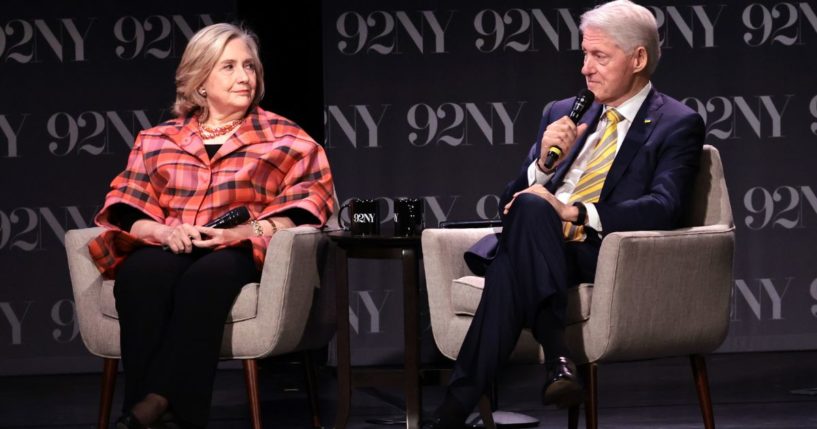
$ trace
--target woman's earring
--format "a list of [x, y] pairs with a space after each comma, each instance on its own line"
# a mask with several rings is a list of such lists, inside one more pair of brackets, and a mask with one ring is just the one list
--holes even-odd
[[198, 92], [201, 96], [206, 97], [206, 90], [202, 87], [203, 88], [199, 88]]

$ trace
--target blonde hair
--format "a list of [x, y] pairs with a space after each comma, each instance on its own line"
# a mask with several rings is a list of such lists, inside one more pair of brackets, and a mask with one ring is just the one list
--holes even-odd
[[198, 89], [202, 86], [213, 69], [228, 43], [238, 37], [245, 42], [251, 53], [256, 73], [256, 84], [255, 95], [249, 107], [248, 111], [258, 106], [265, 93], [263, 67], [260, 60], [256, 35], [249, 30], [232, 24], [224, 23], [219, 23], [202, 28], [191, 38], [186, 47], [175, 75], [176, 91], [176, 99], [173, 105], [173, 113], [180, 117], [199, 116], [201, 120], [206, 120], [209, 114], [205, 97], [198, 93]]
[[627, 0], [615, 0], [600, 5], [584, 13], [580, 18], [580, 31], [584, 32], [588, 28], [593, 28], [602, 31], [615, 40], [618, 46], [627, 53], [631, 53], [639, 46], [644, 46], [648, 60], [646, 70], [649, 75], [653, 74], [657, 67], [661, 54], [660, 44], [656, 21], [654, 15], [646, 8]]

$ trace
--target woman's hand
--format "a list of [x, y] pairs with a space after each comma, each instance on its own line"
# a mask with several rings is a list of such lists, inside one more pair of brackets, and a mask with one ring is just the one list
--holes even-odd
[[[253, 237], [255, 234], [251, 225], [247, 224], [225, 229], [205, 227], [188, 224], [182, 224], [175, 226], [169, 226], [147, 219], [143, 219], [135, 222], [131, 228], [130, 233], [139, 238], [161, 244], [174, 253], [192, 253], [193, 247], [208, 248], [215, 248], [221, 245]], [[294, 227], [294, 223], [288, 217], [275, 217], [259, 221], [264, 236], [272, 236], [276, 230]]]
[[239, 225], [235, 227], [223, 229], [219, 228], [213, 228], [202, 226], [196, 226], [200, 238], [191, 241], [196, 247], [207, 248], [214, 248], [224, 244], [250, 238], [255, 235], [251, 225]]
[[[224, 244], [250, 238], [256, 236], [255, 232], [250, 224], [244, 224], [232, 228], [222, 229], [211, 228], [202, 226], [195, 227], [200, 233], [202, 238], [198, 240], [193, 240], [193, 246], [205, 248], [214, 248]], [[275, 232], [282, 229], [291, 228], [295, 226], [294, 222], [287, 217], [283, 216], [277, 216], [256, 221], [261, 228], [262, 236], [269, 237], [275, 234]]]
[[192, 252], [193, 246], [193, 240], [197, 240], [202, 238], [196, 226], [189, 224], [182, 224], [174, 226], [169, 226], [161, 224], [152, 220], [143, 219], [135, 222], [131, 228], [130, 233], [136, 237], [159, 243], [175, 253], [188, 253]]
[[162, 242], [166, 247], [174, 253], [191, 253], [194, 245], [193, 241], [202, 238], [196, 226], [186, 223], [172, 227], [167, 227], [171, 229]]

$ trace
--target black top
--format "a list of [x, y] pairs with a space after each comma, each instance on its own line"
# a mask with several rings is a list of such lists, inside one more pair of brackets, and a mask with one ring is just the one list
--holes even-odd
[[204, 145], [206, 151], [210, 159], [212, 159], [215, 155], [222, 145], [220, 144], [216, 144], [212, 145]]

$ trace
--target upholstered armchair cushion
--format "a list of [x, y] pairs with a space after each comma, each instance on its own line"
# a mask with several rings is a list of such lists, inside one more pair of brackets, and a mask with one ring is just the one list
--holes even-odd
[[[330, 267], [326, 263], [330, 249], [324, 232], [314, 227], [303, 226], [279, 231], [270, 242], [260, 282], [246, 285], [237, 298], [225, 325], [225, 333], [222, 345], [222, 356], [232, 358], [252, 358], [318, 347], [326, 344], [334, 333], [334, 309], [331, 283], [323, 280], [333, 278], [324, 271]], [[121, 353], [119, 345], [119, 328], [113, 293], [113, 281], [103, 279], [91, 260], [86, 244], [101, 232], [101, 227], [67, 231], [65, 242], [81, 336], [87, 348], [95, 355], [108, 358], [118, 358]]]
[[590, 318], [586, 321], [568, 326], [566, 338], [569, 346], [580, 362], [612, 361], [653, 358], [711, 352], [721, 343], [727, 332], [731, 286], [731, 271], [734, 242], [734, 233], [732, 225], [711, 225], [668, 231], [645, 231], [610, 234], [602, 243], [592, 297]]
[[[422, 242], [432, 330], [435, 342], [442, 354], [455, 360], [472, 319], [482, 291], [483, 281], [470, 272], [463, 258], [463, 252], [485, 235], [497, 232], [494, 228], [469, 228], [467, 229], [426, 229], [422, 236]], [[543, 362], [541, 348], [533, 338], [530, 332], [526, 330], [522, 334], [510, 359], [516, 362]]]
[[[473, 317], [480, 301], [484, 286], [484, 278], [477, 276], [467, 276], [452, 280], [451, 291], [454, 314]], [[566, 316], [566, 323], [571, 324], [580, 323], [590, 318], [590, 305], [592, 298], [592, 294], [593, 284], [582, 284], [574, 288], [568, 289], [568, 302]]]
[[[259, 283], [248, 283], [242, 289], [235, 301], [226, 321], [226, 323], [234, 323], [254, 318], [257, 314], [258, 296]], [[100, 309], [105, 316], [118, 320], [118, 316], [113, 289], [114, 281], [110, 280], [103, 280], [100, 296]]]
[[[606, 235], [602, 242], [594, 282], [568, 289], [565, 339], [574, 359], [585, 375], [587, 392], [585, 399], [587, 428], [597, 427], [598, 378], [595, 370], [597, 362], [645, 359], [684, 355], [690, 356], [705, 425], [714, 428], [705, 362], [701, 355], [713, 351], [725, 337], [729, 323], [729, 304], [732, 287], [732, 262], [734, 246], [734, 228], [731, 209], [719, 154], [714, 147], [705, 145], [690, 207], [684, 217], [683, 228], [670, 231], [617, 232]], [[422, 237], [432, 330], [436, 344], [445, 356], [455, 359], [479, 303], [485, 280], [470, 273], [462, 254], [481, 238], [496, 231], [489, 228], [467, 229], [426, 229]], [[510, 359], [529, 360], [538, 352], [541, 362], [541, 349], [525, 329]], [[571, 410], [570, 427], [577, 427], [577, 407]]]
[[[566, 340], [578, 363], [652, 358], [711, 352], [721, 343], [728, 329], [729, 299], [731, 291], [731, 272], [734, 243], [734, 226], [719, 154], [712, 146], [705, 146], [689, 212], [684, 216], [687, 227], [669, 231], [618, 232], [607, 235], [602, 242], [594, 284], [582, 284], [568, 291]], [[432, 328], [436, 343], [444, 355], [455, 358], [480, 299], [485, 280], [469, 271], [462, 254], [481, 238], [499, 231], [491, 228], [466, 229], [426, 229], [422, 237]], [[539, 350], [528, 331], [524, 331], [515, 352]]]

